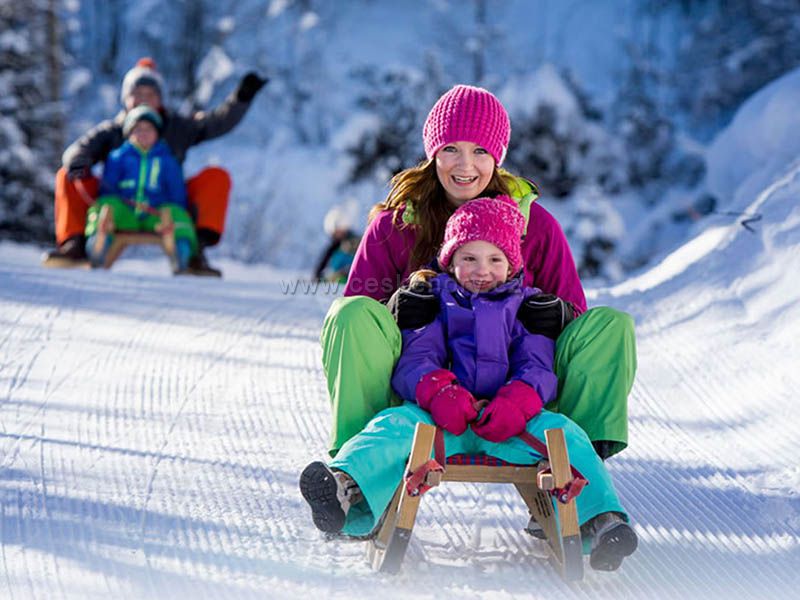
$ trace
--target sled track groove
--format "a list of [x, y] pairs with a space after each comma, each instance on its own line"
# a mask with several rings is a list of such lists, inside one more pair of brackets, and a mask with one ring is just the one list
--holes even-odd
[[[2, 333], [0, 472], [0, 589], [4, 597], [148, 598], [153, 597], [231, 598], [362, 597], [400, 598], [429, 589], [446, 598], [463, 598], [466, 590], [480, 597], [562, 597], [569, 598], [786, 597], [800, 555], [796, 501], [756, 486], [791, 465], [792, 439], [786, 430], [766, 441], [780, 464], [768, 466], [759, 447], [746, 448], [752, 435], [762, 438], [770, 423], [731, 411], [725, 401], [731, 390], [769, 389], [769, 376], [751, 377], [737, 370], [736, 353], [690, 336], [687, 324], [716, 299], [703, 297], [695, 307], [652, 315], [639, 332], [640, 370], [631, 401], [631, 448], [607, 462], [641, 539], [639, 551], [614, 575], [587, 571], [584, 583], [566, 588], [546, 562], [544, 545], [522, 532], [529, 515], [512, 487], [448, 483], [424, 497], [403, 572], [397, 578], [374, 574], [364, 562], [364, 543], [337, 539], [326, 542], [313, 526], [296, 482], [304, 465], [325, 455], [330, 415], [317, 335], [330, 299], [282, 296], [276, 275], [241, 282], [174, 279], [137, 272], [135, 260], [110, 273], [46, 273], [0, 263], [0, 285], [9, 280], [9, 267], [29, 271], [31, 303], [0, 299], [0, 313], [13, 328]], [[774, 354], [754, 353], [750, 370], [767, 372]], [[713, 443], [723, 437], [727, 447], [744, 448], [737, 457], [724, 456]], [[706, 376], [703, 361], [711, 360], [723, 377]], [[779, 397], [777, 406], [791, 408], [792, 397]], [[724, 310], [740, 310], [733, 301]]]

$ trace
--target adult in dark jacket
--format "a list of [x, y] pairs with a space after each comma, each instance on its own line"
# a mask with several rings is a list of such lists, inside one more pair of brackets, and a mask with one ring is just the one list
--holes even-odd
[[[112, 119], [101, 122], [67, 148], [62, 158], [63, 166], [56, 174], [55, 215], [56, 249], [47, 255], [47, 261], [67, 266], [71, 263], [81, 264], [86, 260], [84, 231], [86, 224], [86, 214], [98, 193], [99, 181], [90, 170], [97, 163], [104, 162], [110, 153], [124, 142], [122, 127], [127, 112], [139, 105], [146, 104], [158, 110], [163, 120], [162, 138], [181, 165], [190, 147], [229, 132], [242, 120], [256, 94], [268, 80], [252, 72], [246, 74], [235, 90], [221, 105], [210, 111], [197, 112], [190, 116], [182, 116], [163, 107], [164, 81], [151, 58], [142, 58], [124, 77], [121, 89], [121, 99], [124, 109]], [[200, 250], [193, 258], [190, 271], [199, 274], [220, 274], [208, 265], [203, 249], [218, 243], [224, 230], [231, 179], [227, 171], [219, 167], [208, 167], [186, 180], [190, 211], [194, 217]]]

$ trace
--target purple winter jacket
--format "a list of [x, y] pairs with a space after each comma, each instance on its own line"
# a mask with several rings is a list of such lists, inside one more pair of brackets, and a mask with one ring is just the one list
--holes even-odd
[[[364, 295], [379, 301], [386, 301], [397, 288], [408, 279], [410, 272], [409, 259], [416, 237], [414, 226], [401, 227], [394, 219], [393, 210], [380, 212], [369, 225], [360, 243], [352, 265], [343, 296]], [[551, 214], [535, 201], [530, 208], [529, 219], [525, 237], [522, 242], [522, 253], [524, 265], [524, 286], [537, 286], [541, 291], [554, 294], [574, 304], [579, 315], [585, 312], [587, 307], [584, 293], [567, 240], [559, 224]]]
[[522, 277], [518, 276], [488, 292], [472, 293], [462, 287], [449, 274], [440, 274], [432, 280], [434, 294], [439, 297], [441, 309], [436, 321], [419, 329], [402, 331], [403, 342], [401, 355], [395, 367], [392, 379], [392, 387], [404, 400], [416, 402], [415, 391], [420, 379], [426, 374], [440, 368], [449, 369], [457, 376], [458, 382], [477, 398], [493, 398], [500, 387], [513, 380], [519, 380], [533, 387], [545, 403], [555, 399], [557, 392], [557, 378], [553, 370], [555, 342], [546, 336], [529, 333], [516, 318], [517, 311], [524, 298], [541, 291], [539, 289], [522, 287]]

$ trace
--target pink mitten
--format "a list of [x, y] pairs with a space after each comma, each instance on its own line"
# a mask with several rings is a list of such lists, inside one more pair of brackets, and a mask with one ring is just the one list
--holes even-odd
[[447, 431], [455, 435], [460, 435], [464, 433], [469, 423], [477, 418], [480, 404], [467, 390], [455, 382], [455, 375], [450, 371], [443, 369], [438, 369], [423, 376], [416, 387], [415, 393], [417, 401], [420, 407], [429, 411], [435, 423]]
[[543, 403], [538, 393], [530, 386], [519, 380], [515, 380], [501, 387], [494, 398], [486, 408], [478, 421], [471, 425], [475, 434], [491, 442], [501, 442], [520, 434], [525, 430], [528, 421], [541, 411]]

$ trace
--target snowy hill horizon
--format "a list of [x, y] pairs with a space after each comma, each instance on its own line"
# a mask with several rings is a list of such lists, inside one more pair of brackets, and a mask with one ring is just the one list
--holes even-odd
[[589, 305], [608, 304], [634, 315], [640, 364], [630, 401], [630, 448], [609, 461], [609, 469], [640, 538], [640, 549], [614, 574], [587, 571], [585, 582], [567, 588], [547, 563], [544, 545], [523, 532], [528, 514], [514, 492], [496, 485], [485, 491], [472, 484], [450, 484], [425, 496], [403, 574], [395, 578], [371, 573], [362, 543], [322, 540], [296, 487], [302, 466], [324, 455], [330, 417], [317, 336], [332, 295], [284, 294], [285, 284], [307, 273], [217, 257], [226, 274], [223, 280], [173, 278], [163, 257], [147, 252], [122, 258], [111, 272], [45, 270], [38, 265], [40, 248], [0, 242], [0, 550], [3, 568], [0, 590], [8, 598], [346, 598], [661, 598], [789, 598], [797, 590], [800, 555], [800, 469], [797, 464], [799, 298], [795, 274], [800, 273], [800, 144], [793, 137], [751, 133], [796, 131], [797, 111], [790, 108], [800, 86], [798, 72], [790, 73], [754, 95], [708, 148], [709, 175], [728, 215], [718, 215], [692, 225], [688, 240], [617, 283], [588, 289]]
[[242, 123], [229, 134], [191, 149], [184, 169], [187, 176], [210, 164], [228, 168], [234, 181], [225, 234], [211, 255], [291, 269], [310, 269], [326, 244], [321, 222], [329, 207], [346, 202], [355, 208], [357, 229], [365, 225], [368, 209], [385, 196], [388, 177], [422, 157], [420, 130], [427, 110], [442, 91], [457, 83], [481, 84], [496, 93], [510, 110], [513, 134], [506, 166], [540, 184], [543, 204], [558, 217], [570, 240], [584, 280], [600, 286], [616, 283], [690, 239], [695, 224], [705, 218], [725, 221], [727, 198], [708, 171], [709, 143], [749, 95], [800, 65], [800, 37], [789, 5], [759, 0], [734, 0], [725, 4], [612, 1], [555, 3], [546, 0], [466, 1], [438, 0], [398, 3], [387, 0], [245, 0], [232, 5], [199, 1], [167, 4], [155, 1], [107, 3], [78, 0], [46, 6], [25, 0], [4, 3], [0, 47], [7, 57], [0, 67], [0, 143], [8, 150], [0, 155], [0, 238], [52, 243], [53, 179], [63, 148], [94, 124], [119, 112], [121, 78], [140, 56], [153, 56], [164, 76], [167, 106], [182, 112], [213, 107], [229, 94], [244, 73], [253, 69], [271, 77]]

